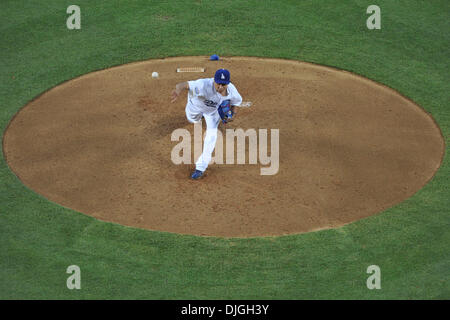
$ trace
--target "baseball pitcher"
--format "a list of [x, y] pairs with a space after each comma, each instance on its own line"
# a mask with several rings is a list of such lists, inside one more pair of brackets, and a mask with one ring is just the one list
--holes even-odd
[[233, 120], [234, 108], [242, 103], [242, 98], [236, 88], [230, 81], [230, 72], [225, 69], [220, 69], [216, 71], [214, 78], [207, 78], [178, 83], [172, 93], [172, 103], [176, 100], [183, 90], [188, 90], [187, 102], [185, 111], [188, 121], [192, 123], [198, 123], [202, 121], [202, 117], [205, 118], [206, 126], [206, 132], [202, 154], [196, 162], [196, 168], [190, 178], [197, 179], [201, 178], [208, 165], [211, 160], [217, 138], [217, 129], [220, 122], [226, 123]]

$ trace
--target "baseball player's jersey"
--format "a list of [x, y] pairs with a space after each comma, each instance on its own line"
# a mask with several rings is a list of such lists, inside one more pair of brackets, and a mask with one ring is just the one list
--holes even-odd
[[188, 81], [189, 87], [188, 102], [198, 111], [202, 112], [207, 114], [215, 112], [222, 101], [229, 99], [232, 106], [239, 106], [242, 102], [242, 98], [234, 85], [230, 82], [227, 88], [227, 96], [223, 96], [215, 90], [214, 83], [214, 78], [207, 78], [203, 79], [199, 79], [194, 81]]

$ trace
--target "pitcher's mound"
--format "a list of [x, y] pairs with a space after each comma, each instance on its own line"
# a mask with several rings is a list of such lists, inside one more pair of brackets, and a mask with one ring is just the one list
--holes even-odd
[[[430, 180], [440, 165], [444, 151], [444, 142], [439, 129], [430, 116], [419, 107], [391, 89], [347, 72], [295, 61], [249, 58], [226, 58], [219, 61], [209, 61], [207, 57], [186, 57], [139, 62], [88, 74], [55, 87], [31, 102], [15, 116], [4, 136], [4, 152], [11, 170], [29, 187], [50, 200], [105, 221], [154, 230], [197, 235], [240, 237], [291, 234], [338, 226], [378, 213], [410, 197]], [[261, 175], [261, 168], [268, 168], [269, 164], [249, 164], [247, 140], [246, 164], [211, 164], [202, 180], [194, 181], [188, 179], [193, 165], [175, 165], [171, 159], [172, 149], [180, 142], [170, 140], [174, 130], [183, 128], [194, 134], [193, 126], [185, 118], [186, 94], [171, 105], [170, 96], [176, 82], [211, 77], [218, 68], [229, 68], [232, 80], [245, 100], [253, 102], [251, 108], [239, 108], [236, 120], [223, 129], [267, 129], [270, 155], [270, 129], [279, 129], [279, 171], [273, 175]], [[205, 72], [177, 72], [177, 68], [203, 67]], [[151, 78], [154, 71], [159, 72], [159, 78]]]

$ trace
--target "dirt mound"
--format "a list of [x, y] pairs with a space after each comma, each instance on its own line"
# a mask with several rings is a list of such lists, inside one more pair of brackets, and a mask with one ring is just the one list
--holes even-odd
[[[100, 219], [130, 226], [178, 233], [214, 236], [241, 237], [289, 234], [339, 226], [378, 213], [410, 197], [428, 182], [439, 167], [444, 153], [444, 143], [439, 129], [430, 116], [414, 103], [388, 88], [347, 72], [295, 61], [237, 57], [211, 61], [206, 57], [183, 57], [140, 62], [88, 74], [55, 87], [26, 105], [12, 120], [4, 136], [4, 153], [10, 168], [25, 185], [52, 201]], [[245, 100], [253, 102], [251, 108], [240, 108], [236, 119], [227, 129], [279, 129], [279, 171], [273, 175], [261, 175], [261, 169], [269, 165], [248, 163], [248, 145], [246, 164], [211, 164], [202, 180], [190, 181], [189, 176], [193, 166], [188, 164], [176, 165], [171, 161], [171, 151], [180, 142], [170, 140], [174, 130], [184, 128], [194, 136], [194, 126], [186, 121], [184, 110], [186, 97], [181, 97], [176, 103], [170, 104], [170, 93], [177, 82], [200, 78], [212, 77], [217, 68], [229, 68], [232, 80]], [[205, 73], [176, 73], [178, 67], [205, 67]], [[156, 70], [160, 76], [157, 80], [150, 76]]]

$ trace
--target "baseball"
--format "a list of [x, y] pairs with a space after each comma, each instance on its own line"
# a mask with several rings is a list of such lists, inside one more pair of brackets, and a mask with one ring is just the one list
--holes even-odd
[[152, 74], [152, 78], [158, 78], [159, 76], [158, 72], [153, 72]]

